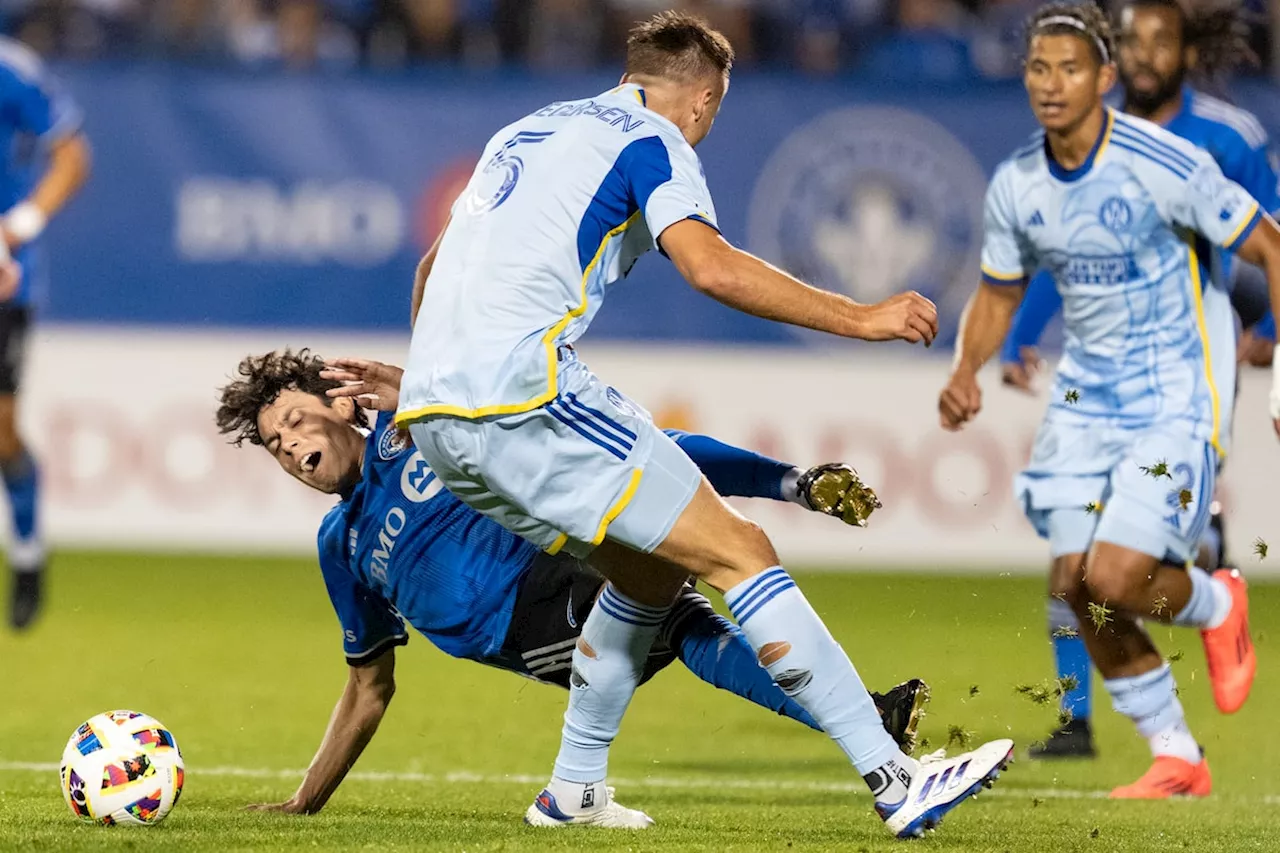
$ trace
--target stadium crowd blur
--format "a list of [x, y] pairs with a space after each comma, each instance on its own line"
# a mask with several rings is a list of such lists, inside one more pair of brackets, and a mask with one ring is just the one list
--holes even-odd
[[[610, 62], [621, 49], [629, 22], [671, 6], [699, 12], [728, 35], [738, 49], [740, 67], [799, 70], [814, 75], [854, 74], [896, 82], [942, 82], [1016, 77], [1023, 21], [1039, 0], [0, 0], [0, 25], [47, 56], [70, 60], [161, 58], [262, 68], [274, 66], [321, 72], [359, 67], [394, 68], [423, 64], [453, 64], [472, 69], [503, 65], [563, 72]], [[1256, 15], [1252, 39], [1260, 71], [1271, 66], [1268, 0], [1230, 0]]]

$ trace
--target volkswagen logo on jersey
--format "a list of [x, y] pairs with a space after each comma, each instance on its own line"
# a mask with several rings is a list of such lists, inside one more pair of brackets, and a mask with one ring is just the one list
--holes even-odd
[[408, 450], [411, 444], [407, 434], [396, 428], [393, 424], [389, 424], [380, 437], [378, 443], [378, 454], [381, 459], [388, 461]]
[[405, 461], [401, 476], [401, 487], [403, 495], [410, 501], [414, 503], [422, 503], [433, 497], [441, 491], [443, 485], [432, 471], [419, 452], [415, 450], [413, 454]]
[[751, 250], [812, 284], [849, 295], [860, 302], [877, 302], [901, 291], [915, 289], [938, 301], [943, 327], [952, 327], [977, 282], [986, 178], [970, 151], [939, 124], [915, 113], [901, 109], [853, 107], [830, 112], [795, 130], [771, 155], [753, 191], [748, 218], [748, 239]]

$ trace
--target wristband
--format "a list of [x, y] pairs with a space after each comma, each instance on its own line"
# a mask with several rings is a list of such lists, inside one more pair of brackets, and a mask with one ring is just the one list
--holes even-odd
[[37, 238], [43, 231], [47, 223], [47, 217], [39, 207], [30, 201], [24, 201], [13, 207], [4, 215], [3, 224], [5, 231], [20, 244], [26, 244]]

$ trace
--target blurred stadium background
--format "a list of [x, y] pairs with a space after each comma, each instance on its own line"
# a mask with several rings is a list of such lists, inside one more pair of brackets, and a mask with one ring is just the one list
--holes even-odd
[[[244, 353], [286, 346], [403, 360], [411, 273], [488, 136], [502, 124], [554, 99], [586, 96], [614, 83], [626, 24], [670, 3], [652, 0], [0, 0], [0, 24], [44, 53], [85, 112], [96, 168], [86, 189], [48, 231], [52, 286], [43, 297], [24, 388], [23, 423], [47, 466], [46, 527], [55, 546], [308, 553], [326, 500], [279, 475], [265, 454], [237, 452], [221, 443], [211, 424], [214, 391]], [[847, 531], [788, 507], [750, 507], [797, 565], [1041, 571], [1045, 554], [1010, 497], [1010, 477], [1023, 462], [1045, 399], [1023, 398], [987, 379], [987, 410], [975, 428], [955, 437], [938, 430], [933, 412], [961, 306], [975, 284], [985, 178], [1034, 124], [1016, 77], [1020, 22], [1035, 3], [940, 0], [702, 0], [688, 4], [725, 29], [744, 56], [717, 129], [700, 150], [727, 238], [824, 286], [870, 301], [912, 286], [940, 303], [944, 334], [930, 353], [898, 346], [844, 346], [728, 311], [686, 287], [659, 256], [644, 260], [591, 329], [585, 350], [592, 366], [649, 407], [663, 424], [701, 430], [802, 463], [846, 457], [880, 488], [885, 504], [869, 531]], [[1280, 464], [1265, 416], [1265, 377], [1255, 371], [1244, 380], [1234, 455], [1225, 493], [1236, 554], [1276, 531], [1270, 501]], [[1267, 7], [1257, 6], [1257, 77], [1230, 82], [1232, 95], [1280, 133]]]

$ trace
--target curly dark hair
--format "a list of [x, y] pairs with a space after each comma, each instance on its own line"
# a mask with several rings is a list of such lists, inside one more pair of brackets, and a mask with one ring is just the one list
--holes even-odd
[[[1100, 64], [1112, 63], [1116, 55], [1116, 44], [1112, 24], [1106, 13], [1095, 2], [1053, 2], [1042, 6], [1028, 19], [1025, 30], [1025, 51], [1028, 55], [1033, 37], [1044, 35], [1074, 35], [1086, 41]], [[1045, 23], [1053, 18], [1069, 18], [1079, 22], [1080, 26], [1064, 22]]]
[[725, 74], [731, 70], [735, 56], [734, 50], [727, 39], [698, 16], [680, 12], [666, 11], [635, 25], [628, 34], [625, 73], [689, 80], [697, 80], [713, 74]]
[[1123, 0], [1116, 7], [1117, 15], [1128, 8], [1161, 8], [1174, 10], [1181, 19], [1184, 46], [1196, 48], [1198, 58], [1193, 72], [1195, 76], [1209, 82], [1220, 82], [1221, 78], [1242, 67], [1258, 67], [1259, 59], [1250, 46], [1250, 31], [1249, 20], [1239, 0]]
[[[254, 445], [264, 445], [258, 427], [258, 417], [262, 409], [271, 405], [284, 390], [296, 390], [318, 397], [331, 406], [331, 400], [325, 392], [340, 385], [337, 381], [321, 378], [320, 373], [324, 366], [323, 358], [304, 348], [296, 352], [286, 349], [281, 352], [273, 351], [260, 356], [247, 356], [237, 365], [236, 378], [220, 389], [220, 401], [215, 417], [220, 434], [231, 435], [230, 443], [240, 447], [245, 440]], [[363, 410], [356, 406], [356, 426], [368, 427], [368, 419]]]

